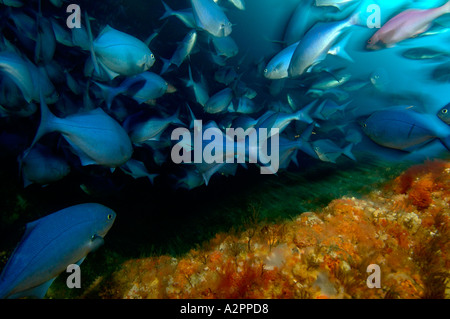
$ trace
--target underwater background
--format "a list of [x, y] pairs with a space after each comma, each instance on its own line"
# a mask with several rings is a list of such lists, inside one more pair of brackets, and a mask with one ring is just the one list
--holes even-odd
[[[364, 1], [328, 1], [342, 7], [301, 0], [246, 0], [244, 10], [225, 0], [218, 1], [232, 26], [231, 36], [239, 50], [221, 55], [207, 31], [198, 27], [196, 43], [179, 65], [165, 66], [191, 29], [175, 14], [160, 20], [169, 7], [175, 11], [192, 7], [191, 1], [74, 1], [82, 10], [82, 30], [86, 30], [85, 13], [89, 15], [94, 40], [106, 25], [148, 43], [156, 62], [147, 70], [160, 75], [170, 87], [163, 95], [144, 102], [135, 99], [142, 83], [122, 88], [108, 107], [107, 91], [96, 82], [111, 88], [121, 87], [131, 76], [122, 74], [107, 80], [86, 71], [85, 64], [92, 57], [89, 48], [55, 41], [55, 50], [48, 62], [38, 58], [35, 49], [40, 40], [46, 47], [45, 32], [38, 38], [23, 40], [29, 35], [20, 28], [29, 23], [19, 13], [35, 18], [39, 5], [37, 1], [3, 1], [1, 5], [1, 53], [11, 50], [7, 40], [16, 50], [16, 54], [45, 70], [59, 97], [47, 103], [52, 113], [62, 119], [97, 106], [131, 133], [127, 120], [168, 119], [174, 114], [183, 126], [191, 129], [192, 114], [203, 122], [214, 121], [220, 129], [273, 114], [287, 117], [281, 136], [291, 142], [300, 141], [304, 132], [313, 130], [306, 140], [281, 153], [285, 161], [276, 175], [261, 175], [259, 165], [251, 164], [221, 167], [211, 172], [199, 166], [172, 163], [170, 132], [181, 124], [168, 121], [162, 134], [153, 139], [154, 144], [133, 143], [133, 159], [145, 165], [141, 175], [122, 166], [82, 165], [78, 155], [56, 130], [42, 137], [38, 143], [51, 149], [68, 163], [70, 170], [62, 179], [50, 182], [24, 184], [24, 152], [28, 151], [40, 126], [42, 94], [26, 102], [25, 93], [8, 67], [8, 60], [1, 57], [0, 170], [0, 269], [4, 268], [24, 233], [26, 224], [67, 207], [83, 203], [99, 203], [112, 209], [118, 215], [101, 248], [90, 253], [82, 265], [82, 289], [67, 289], [65, 274], [60, 275], [49, 288], [44, 298], [443, 298], [449, 298], [449, 187], [448, 116], [438, 116], [450, 101], [448, 14], [436, 19], [427, 34], [415, 36], [389, 48], [372, 51], [366, 49], [366, 43], [377, 30], [362, 26], [352, 26], [333, 42], [352, 59], [330, 54], [301, 76], [273, 80], [264, 75], [270, 61], [287, 46], [286, 33], [296, 10], [313, 12], [302, 17], [312, 25], [303, 27], [305, 33], [316, 23], [342, 21], [359, 10]], [[435, 135], [426, 132], [412, 148], [398, 149], [377, 143], [362, 127], [365, 120], [377, 111], [387, 112], [400, 109], [427, 115], [412, 125], [413, 129], [426, 123], [444, 128]], [[232, 88], [232, 102], [217, 112], [210, 112], [187, 84], [191, 78], [206, 85], [209, 97], [226, 88]], [[378, 1], [381, 11], [381, 26], [397, 14], [409, 8], [431, 9], [444, 5], [446, 1]], [[42, 16], [65, 27], [69, 2], [42, 1]], [[383, 273], [382, 290], [368, 289], [366, 266], [380, 263]], [[53, 75], [45, 66], [50, 64], [59, 66]], [[396, 140], [398, 133], [389, 134], [390, 125], [386, 130], [390, 140]], [[67, 72], [81, 89], [75, 91]]]

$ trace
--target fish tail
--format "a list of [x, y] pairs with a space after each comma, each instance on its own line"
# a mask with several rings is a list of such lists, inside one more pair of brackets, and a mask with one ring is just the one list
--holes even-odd
[[107, 106], [108, 110], [112, 109], [111, 108], [112, 103], [115, 97], [122, 92], [120, 89], [116, 89], [102, 84], [95, 81], [93, 81], [101, 90], [101, 92]]
[[171, 65], [172, 64], [170, 59], [166, 59], [161, 57], [162, 62], [163, 60], [163, 65], [161, 69], [160, 74], [161, 75], [167, 72], [169, 68]]
[[180, 112], [180, 108], [178, 108], [175, 114], [171, 117], [170, 118], [170, 122], [173, 124], [185, 125], [179, 118]]
[[315, 105], [316, 102], [314, 100], [313, 102], [309, 104], [305, 107], [299, 111], [297, 113], [297, 120], [310, 124], [314, 122], [312, 118], [311, 117], [311, 113], [312, 109]]
[[91, 58], [93, 63], [96, 74], [100, 74], [100, 71], [98, 63], [94, 50], [93, 41], [93, 37], [90, 23], [88, 14], [85, 12], [86, 27], [87, 29], [89, 40], [89, 49], [91, 54]]
[[356, 159], [352, 153], [352, 150], [354, 145], [355, 144], [351, 143], [345, 147], [342, 152], [342, 154], [351, 159], [354, 161], [356, 161]]
[[163, 1], [161, 1], [164, 7], [165, 11], [163, 15], [158, 19], [161, 20], [162, 20], [167, 18], [173, 15], [174, 13], [174, 11]]
[[57, 118], [49, 109], [47, 105], [44, 100], [42, 90], [40, 90], [40, 99], [41, 119], [39, 127], [34, 139], [31, 145], [24, 153], [23, 157], [24, 159], [40, 138], [49, 133], [56, 130], [54, 123]]

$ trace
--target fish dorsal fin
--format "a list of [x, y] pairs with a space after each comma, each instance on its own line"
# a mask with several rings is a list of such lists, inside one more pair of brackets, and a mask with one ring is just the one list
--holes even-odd
[[98, 37], [100, 37], [105, 34], [112, 31], [117, 31], [117, 30], [113, 28], [108, 24], [102, 29], [103, 30], [99, 33]]

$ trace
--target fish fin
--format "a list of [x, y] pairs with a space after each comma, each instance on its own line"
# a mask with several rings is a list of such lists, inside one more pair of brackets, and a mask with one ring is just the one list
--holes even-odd
[[354, 63], [354, 61], [352, 57], [346, 52], [345, 48], [347, 45], [350, 38], [351, 34], [349, 33], [340, 41], [328, 51], [328, 54], [338, 56], [353, 63]]
[[53, 282], [56, 278], [57, 277], [55, 277], [40, 285], [30, 289], [16, 293], [7, 297], [10, 299], [16, 299], [20, 298], [29, 297], [39, 299], [43, 299], [49, 288]]
[[95, 72], [98, 74], [100, 74], [99, 64], [98, 63], [97, 58], [94, 51], [93, 37], [90, 23], [88, 14], [85, 11], [85, 21], [88, 34], [89, 42], [89, 50], [91, 54], [91, 58], [93, 63]]
[[40, 88], [40, 101], [41, 117], [40, 124], [34, 139], [31, 145], [24, 153], [22, 158], [25, 158], [40, 138], [57, 129], [52, 124], [57, 118], [49, 109], [43, 97], [42, 91]]
[[342, 154], [351, 159], [354, 161], [356, 161], [356, 159], [352, 153], [352, 149], [354, 145], [355, 144], [351, 143], [350, 144], [346, 146], [343, 150]]
[[76, 264], [79, 266], [81, 266], [82, 262], [85, 260], [86, 256], [80, 259], [80, 260], [75, 263]]
[[311, 113], [312, 108], [315, 106], [316, 102], [317, 101], [313, 101], [305, 107], [299, 111], [297, 113], [297, 120], [310, 124], [314, 122], [310, 115]]
[[82, 165], [82, 166], [95, 165], [97, 164], [93, 159], [89, 157], [76, 145], [70, 141], [67, 137], [63, 135], [65, 139], [70, 145], [72, 148], [73, 153], [77, 155], [79, 158]]
[[161, 57], [162, 62], [163, 60], [163, 65], [161, 69], [160, 74], [161, 75], [167, 72], [168, 70], [172, 64], [172, 63], [170, 59], [166, 59]]
[[121, 93], [120, 90], [118, 90], [115, 88], [110, 87], [100, 83], [93, 81], [100, 89], [103, 97], [107, 106], [108, 110], [110, 110], [113, 101], [116, 96]]
[[[100, 61], [97, 61], [98, 67], [104, 70], [104, 71], [110, 80], [112, 80], [118, 76], [120, 75], [120, 74], [113, 71], [106, 66]], [[98, 73], [96, 74], [100, 74], [102, 73]]]
[[173, 15], [174, 13], [174, 11], [163, 1], [161, 1], [164, 7], [165, 11], [163, 15], [158, 19], [161, 20], [162, 20], [167, 18]]
[[148, 174], [147, 176], [152, 185], [154, 184], [154, 181], [155, 177], [159, 176], [157, 175], [159, 174]]
[[185, 125], [179, 118], [180, 112], [180, 108], [178, 108], [175, 114], [170, 118], [170, 122], [173, 124]]
[[206, 186], [208, 186], [208, 184], [211, 178], [217, 171], [223, 167], [226, 163], [217, 163], [219, 164], [214, 164], [211, 168], [201, 174], [204, 180]]
[[190, 64], [188, 68], [189, 74], [189, 79], [186, 83], [186, 87], [192, 87], [196, 84], [195, 83], [193, 79], [192, 72]]
[[[104, 245], [104, 241], [103, 237], [96, 235], [94, 235], [89, 244], [89, 248], [90, 248], [89, 252], [93, 252], [97, 250], [99, 248]], [[83, 262], [86, 257], [86, 256], [81, 259], [76, 263], [79, 265]], [[77, 263], [79, 262], [80, 264]]]

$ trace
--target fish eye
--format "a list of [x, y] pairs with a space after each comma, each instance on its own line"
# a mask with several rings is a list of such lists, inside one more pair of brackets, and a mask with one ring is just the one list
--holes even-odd
[[364, 128], [368, 127], [367, 126], [366, 122], [365, 124], [364, 122], [362, 126], [364, 127], [362, 128]]
[[447, 114], [448, 113], [448, 109], [444, 109], [441, 111], [443, 114]]
[[151, 54], [151, 59], [154, 59], [155, 58], [154, 54]]
[[107, 217], [108, 220], [112, 219], [112, 214], [108, 214]]
[[264, 73], [267, 73], [268, 71], [268, 69], [264, 69]]

